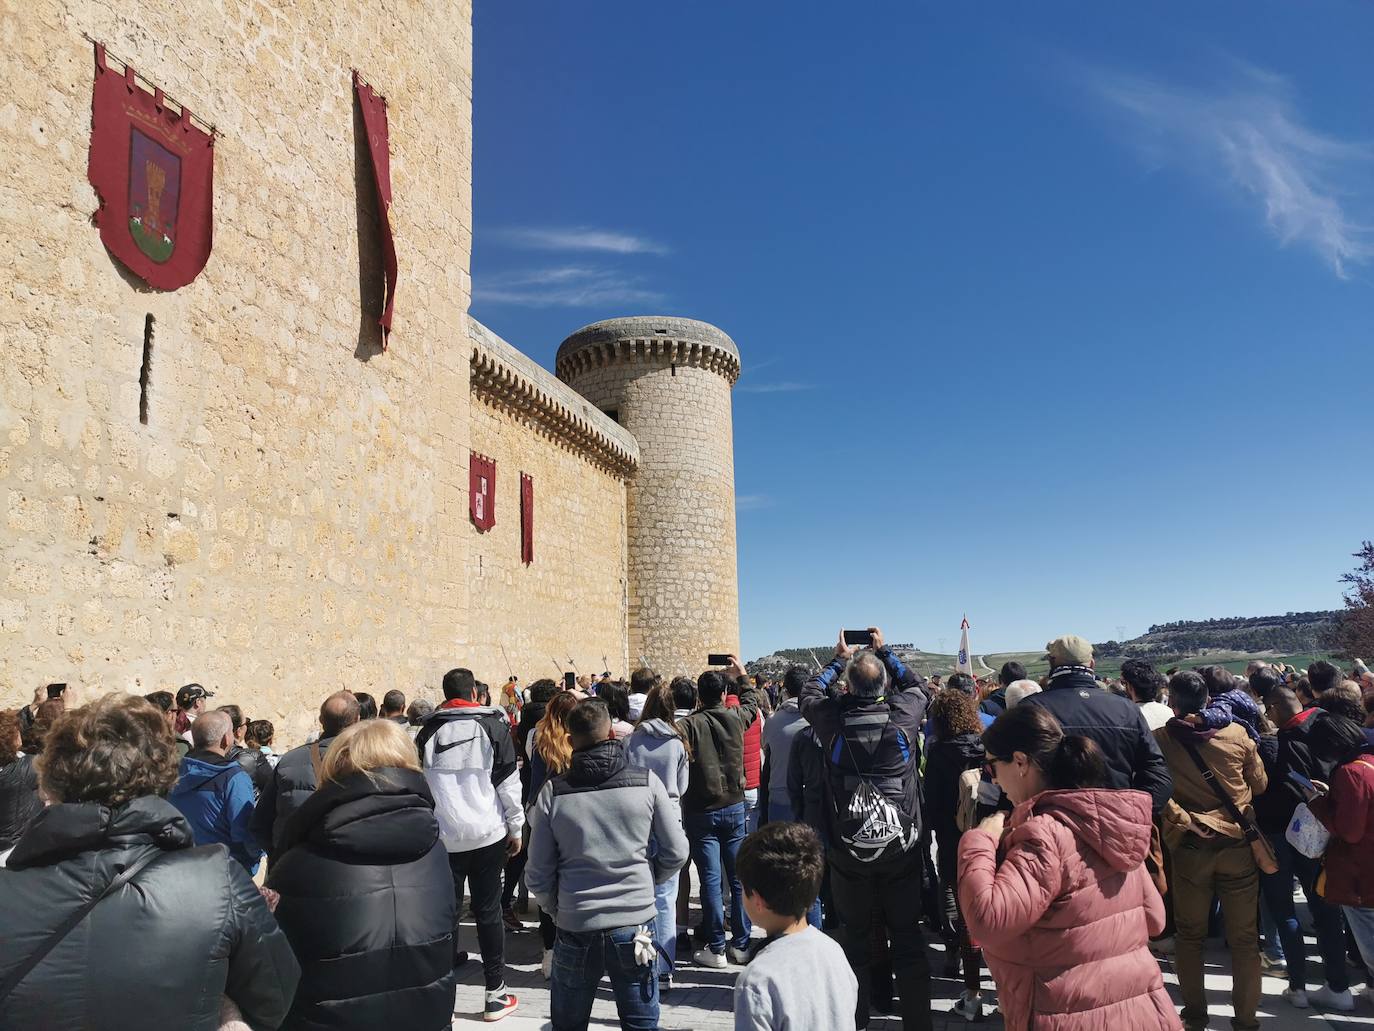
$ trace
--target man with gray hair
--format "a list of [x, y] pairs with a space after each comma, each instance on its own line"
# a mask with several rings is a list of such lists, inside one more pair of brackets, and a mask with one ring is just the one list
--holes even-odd
[[250, 827], [255, 807], [252, 780], [239, 763], [228, 755], [234, 741], [233, 721], [227, 713], [213, 709], [198, 716], [191, 727], [192, 749], [180, 760], [179, 777], [167, 800], [180, 811], [190, 825], [196, 845], [225, 844], [231, 855], [251, 875], [255, 872], [262, 854]]
[[[823, 757], [831, 886], [836, 909], [845, 928], [844, 949], [858, 983], [857, 1028], [868, 1027], [871, 994], [870, 953], [874, 920], [881, 920], [891, 944], [891, 961], [901, 1001], [903, 1031], [931, 1028], [929, 969], [920, 924], [923, 874], [919, 777], [920, 755], [919, 734], [928, 699], [923, 678], [908, 669], [885, 644], [880, 629], [868, 628], [873, 647], [856, 652], [840, 634], [832, 662], [804, 685], [800, 699], [800, 714], [810, 723]], [[847, 693], [836, 693], [832, 687], [843, 673], [848, 679]]]

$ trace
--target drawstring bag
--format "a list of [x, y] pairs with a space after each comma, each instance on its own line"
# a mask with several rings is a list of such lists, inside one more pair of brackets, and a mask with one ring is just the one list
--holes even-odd
[[1311, 811], [1307, 803], [1303, 802], [1298, 804], [1285, 832], [1285, 839], [1298, 853], [1310, 859], [1319, 859], [1324, 855], [1331, 837], [1330, 833]]

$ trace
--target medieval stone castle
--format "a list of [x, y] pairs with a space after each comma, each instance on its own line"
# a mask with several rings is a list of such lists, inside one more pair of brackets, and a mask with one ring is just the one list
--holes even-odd
[[[323, 695], [334, 688], [435, 694], [444, 669], [465, 664], [489, 681], [652, 665], [667, 674], [699, 672], [708, 652], [739, 648], [731, 405], [740, 354], [726, 333], [693, 319], [654, 317], [598, 321], [564, 340], [553, 375], [470, 317], [472, 36], [469, 0], [405, 0], [380, 7], [321, 0], [214, 2], [207, 0], [30, 0], [0, 7], [0, 37], [11, 40], [0, 110], [0, 236], [6, 246], [0, 384], [0, 707], [24, 703], [47, 680], [144, 693], [197, 680], [298, 739]], [[151, 291], [108, 254], [90, 221], [98, 203], [85, 174], [91, 122], [92, 39], [215, 125], [214, 248], [205, 270], [186, 288]], [[401, 272], [389, 349], [375, 347], [369, 263], [375, 261], [375, 197], [361, 155], [349, 75], [357, 67], [387, 99], [394, 203], [390, 215]], [[495, 525], [482, 533], [469, 516], [469, 454], [495, 460]], [[534, 483], [534, 561], [521, 561], [521, 474]]]

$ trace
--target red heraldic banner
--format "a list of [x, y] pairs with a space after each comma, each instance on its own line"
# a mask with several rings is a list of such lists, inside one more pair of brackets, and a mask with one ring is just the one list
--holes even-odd
[[100, 201], [95, 217], [104, 245], [127, 268], [154, 288], [171, 291], [192, 282], [205, 266], [212, 248], [214, 137], [193, 124], [191, 112], [181, 104], [174, 114], [160, 87], [149, 93], [137, 84], [134, 67], [126, 66], [121, 76], [108, 66], [104, 45], [96, 44], [88, 177]]
[[389, 131], [385, 98], [378, 94], [354, 69], [353, 80], [367, 136], [378, 199], [386, 285], [386, 301], [379, 323], [383, 331], [382, 341], [385, 349], [391, 328], [398, 271], [397, 260], [389, 213], [392, 202], [392, 190], [389, 166]]
[[534, 559], [534, 495], [532, 478], [529, 474], [521, 473], [521, 559], [524, 564], [531, 564]]
[[470, 456], [470, 511], [472, 522], [482, 532], [489, 530], [495, 525], [495, 487], [496, 467], [495, 460], [472, 452]]

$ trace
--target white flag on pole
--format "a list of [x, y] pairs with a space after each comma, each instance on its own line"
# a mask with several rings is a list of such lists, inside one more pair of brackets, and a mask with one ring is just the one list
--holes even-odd
[[966, 615], [962, 618], [960, 644], [955, 671], [973, 676], [973, 671], [968, 633], [969, 629], [969, 624]]

